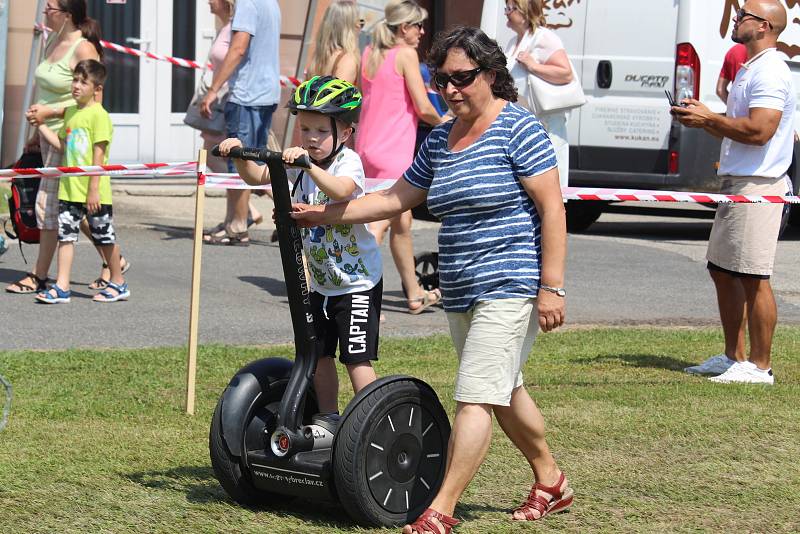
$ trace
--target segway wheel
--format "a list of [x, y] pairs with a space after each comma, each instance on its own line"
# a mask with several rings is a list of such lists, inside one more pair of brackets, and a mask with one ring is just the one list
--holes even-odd
[[396, 526], [411, 522], [429, 506], [441, 485], [445, 471], [450, 425], [445, 411], [432, 389], [426, 384], [410, 379], [387, 383], [370, 393], [341, 423], [333, 455], [336, 487], [342, 505], [353, 519], [364, 526]]
[[[233, 436], [230, 439], [243, 439], [243, 452], [250, 450], [257, 450], [265, 448], [264, 429], [273, 424], [287, 384], [287, 379], [292, 365], [290, 361], [277, 358], [271, 358], [253, 362], [241, 370], [236, 375], [253, 373], [258, 379], [259, 388], [243, 397], [236, 397], [243, 411], [249, 409], [249, 415], [242, 423], [241, 434]], [[258, 489], [252, 482], [251, 475], [242, 456], [232, 453], [225, 440], [222, 417], [224, 394], [217, 403], [212, 419], [209, 434], [209, 450], [212, 467], [216, 477], [227, 494], [236, 502], [245, 506], [251, 506], [268, 502], [281, 502], [290, 498], [285, 495], [281, 495]], [[303, 413], [303, 421], [307, 423], [319, 410], [315, 392], [312, 386], [306, 396]]]
[[228, 495], [236, 502], [244, 506], [252, 506], [265, 501], [271, 495], [255, 488], [243, 471], [241, 458], [230, 453], [223, 439], [221, 416], [222, 399], [220, 399], [213, 415], [209, 439], [209, 446], [213, 469], [216, 477]]

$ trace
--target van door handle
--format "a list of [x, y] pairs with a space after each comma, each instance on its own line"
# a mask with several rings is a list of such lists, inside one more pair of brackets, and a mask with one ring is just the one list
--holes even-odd
[[598, 87], [601, 88], [606, 89], [610, 87], [612, 82], [612, 66], [610, 61], [606, 60], [601, 60], [598, 64], [596, 78]]

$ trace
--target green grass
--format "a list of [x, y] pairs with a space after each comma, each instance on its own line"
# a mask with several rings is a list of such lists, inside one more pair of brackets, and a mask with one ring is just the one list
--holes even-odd
[[[776, 336], [774, 360], [778, 384], [774, 387], [717, 385], [681, 372], [682, 367], [719, 351], [720, 337], [718, 330], [676, 329], [579, 329], [541, 336], [525, 369], [526, 384], [546, 415], [549, 443], [577, 493], [572, 512], [553, 516], [538, 524], [510, 524], [507, 511], [525, 496], [532, 478], [525, 462], [497, 427], [487, 460], [461, 500], [455, 514], [463, 521], [457, 533], [554, 532], [800, 532], [800, 341], [800, 328], [781, 328]], [[199, 353], [197, 416], [183, 415], [185, 353], [180, 349], [0, 353], [0, 372], [14, 384], [15, 398], [10, 424], [0, 435], [0, 529], [4, 533], [63, 532], [269, 532], [361, 532], [337, 506], [297, 501], [250, 510], [234, 505], [221, 490], [210, 469], [207, 448], [208, 425], [217, 397], [238, 366], [259, 357], [289, 353], [286, 347], [249, 348], [206, 346]], [[378, 374], [410, 373], [432, 383], [452, 415], [452, 379], [456, 364], [449, 338], [383, 341]]]

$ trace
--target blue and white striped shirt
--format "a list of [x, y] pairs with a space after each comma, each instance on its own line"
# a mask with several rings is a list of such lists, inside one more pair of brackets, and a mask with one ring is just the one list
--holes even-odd
[[427, 200], [429, 211], [443, 222], [439, 232], [439, 271], [445, 311], [466, 313], [479, 301], [509, 298], [528, 298], [537, 296], [540, 276], [540, 219], [533, 202], [519, 180], [539, 175], [557, 166], [555, 153], [549, 138], [539, 121], [525, 109], [509, 102], [487, 130], [469, 147], [458, 152], [448, 149], [448, 138], [454, 121], [436, 127], [423, 144], [414, 162], [403, 177], [414, 186], [428, 191]]

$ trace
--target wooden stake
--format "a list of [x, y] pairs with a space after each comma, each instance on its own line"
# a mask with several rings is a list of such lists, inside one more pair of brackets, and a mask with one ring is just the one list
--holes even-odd
[[191, 291], [188, 353], [187, 366], [187, 381], [185, 409], [187, 414], [194, 415], [195, 411], [195, 391], [199, 317], [199, 307], [201, 272], [202, 243], [205, 195], [205, 178], [207, 155], [207, 150], [201, 149], [198, 155], [197, 173], [198, 175], [196, 195], [195, 225], [194, 230], [193, 259]]

